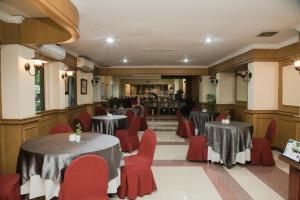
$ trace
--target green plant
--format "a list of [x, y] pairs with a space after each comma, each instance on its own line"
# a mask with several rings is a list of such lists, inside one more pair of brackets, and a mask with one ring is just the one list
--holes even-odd
[[75, 133], [76, 135], [80, 135], [82, 131], [81, 132], [81, 127], [79, 122], [78, 124], [76, 124], [75, 128], [76, 126], [76, 132]]
[[212, 111], [214, 111], [215, 110], [216, 98], [215, 94], [207, 94], [207, 96], [208, 108]]
[[216, 96], [213, 94], [207, 94], [207, 99], [208, 103], [216, 103]]

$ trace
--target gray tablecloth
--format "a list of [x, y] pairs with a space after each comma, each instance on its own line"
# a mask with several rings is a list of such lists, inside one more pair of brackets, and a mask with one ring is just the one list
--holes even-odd
[[245, 122], [241, 122], [231, 121], [230, 124], [223, 124], [219, 121], [214, 121], [212, 122], [207, 122], [205, 125], [206, 130], [205, 132], [207, 136], [208, 144], [209, 147], [212, 147], [212, 150], [220, 154], [220, 158], [224, 163], [225, 167], [231, 167], [235, 162], [236, 158], [236, 154], [252, 148], [252, 141], [251, 137], [252, 131], [252, 124]]
[[77, 157], [88, 154], [98, 155], [104, 158], [107, 162], [109, 169], [109, 180], [111, 180], [118, 176], [117, 170], [120, 166], [123, 159], [121, 150], [120, 149], [119, 140], [114, 136], [92, 133], [85, 133], [81, 134], [81, 143], [71, 142], [68, 139], [70, 134], [65, 134], [60, 134], [50, 135], [40, 138], [27, 141], [22, 144], [20, 148], [17, 166], [17, 172], [22, 176], [22, 185], [29, 180], [31, 176], [38, 175], [42, 178], [46, 179], [50, 179], [55, 182], [58, 183], [62, 181], [64, 172], [68, 165]]
[[189, 120], [193, 121], [193, 122], [195, 126], [198, 130], [198, 134], [196, 135], [204, 135], [205, 133], [205, 123], [211, 121], [213, 121], [218, 114], [219, 113], [209, 112], [195, 111], [191, 111], [189, 116]]
[[102, 116], [96, 116], [92, 118], [92, 131], [104, 134], [115, 135], [115, 131], [119, 129], [123, 129], [128, 128], [128, 123], [127, 116], [125, 115], [113, 115], [110, 117], [106, 116], [108, 115], [104, 115]]
[[135, 114], [135, 116], [139, 116], [140, 114], [140, 110], [137, 108], [126, 108], [122, 109], [118, 108], [119, 109], [110, 109], [109, 112], [114, 115], [125, 115], [128, 110], [132, 110]]

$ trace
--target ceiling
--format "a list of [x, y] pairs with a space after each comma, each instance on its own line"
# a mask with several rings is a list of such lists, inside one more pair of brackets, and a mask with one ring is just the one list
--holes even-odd
[[[276, 44], [297, 36], [295, 26], [300, 24], [300, 0], [232, 0], [228, 1], [212, 0], [143, 0], [72, 0], [79, 10], [80, 16], [80, 39], [74, 43], [65, 45], [66, 48], [76, 53], [90, 58], [102, 66], [115, 66], [172, 65], [184, 65], [179, 61], [186, 56], [192, 60], [189, 65], [207, 66], [240, 49], [252, 44]], [[280, 31], [275, 36], [264, 38], [256, 37], [261, 31], [271, 30]], [[114, 36], [117, 40], [116, 44], [109, 46], [103, 41], [109, 36]], [[209, 44], [205, 44], [204, 39], [209, 35], [213, 41]], [[120, 62], [125, 56], [129, 61], [127, 65]]]
[[16, 15], [25, 17], [26, 18], [35, 18], [46, 17], [45, 14], [44, 14], [36, 8], [32, 7], [31, 2], [30, 4], [29, 0], [0, 0], [0, 11], [5, 11], [5, 13], [12, 15]]

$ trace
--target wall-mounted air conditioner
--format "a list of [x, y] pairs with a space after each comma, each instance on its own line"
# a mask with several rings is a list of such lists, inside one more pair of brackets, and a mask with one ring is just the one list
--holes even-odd
[[44, 44], [46, 45], [42, 45], [38, 47], [38, 51], [44, 55], [55, 60], [63, 60], [66, 56], [66, 51], [62, 48], [56, 45], [50, 44]]
[[81, 57], [78, 57], [77, 60], [77, 67], [85, 71], [93, 71], [94, 69], [94, 63], [90, 61], [85, 58]]

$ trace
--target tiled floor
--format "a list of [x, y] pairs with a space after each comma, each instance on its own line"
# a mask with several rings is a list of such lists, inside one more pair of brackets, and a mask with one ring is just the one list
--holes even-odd
[[[221, 165], [204, 162], [188, 162], [185, 160], [188, 144], [186, 140], [175, 135], [177, 124], [174, 118], [161, 117], [150, 119], [148, 123], [149, 127], [156, 131], [158, 143], [157, 144], [152, 168], [156, 182], [158, 190], [150, 195], [145, 196], [137, 199], [154, 200], [216, 200], [220, 199], [229, 200], [246, 200], [250, 199], [265, 200], [287, 199], [288, 191], [288, 165], [277, 159], [279, 152], [274, 151], [273, 153], [276, 163], [276, 167], [267, 167], [244, 165], [237, 165], [229, 169], [226, 168]], [[110, 199], [117, 200], [117, 195]], [[138, 134], [142, 136], [142, 132]]]

